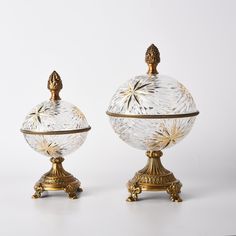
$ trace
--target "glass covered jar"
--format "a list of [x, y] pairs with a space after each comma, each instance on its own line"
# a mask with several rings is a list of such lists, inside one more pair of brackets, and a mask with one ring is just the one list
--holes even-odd
[[79, 109], [79, 108], [60, 99], [59, 93], [62, 88], [62, 82], [60, 77], [57, 72], [54, 71], [49, 78], [48, 84], [48, 88], [51, 92], [51, 96], [50, 100], [41, 103], [32, 109], [26, 117], [21, 130], [28, 144], [36, 151], [46, 156], [51, 157], [52, 166], [51, 170], [42, 176], [35, 186], [35, 193], [32, 197], [36, 198], [40, 197], [42, 192], [48, 190], [63, 190], [67, 192], [70, 198], [77, 198], [77, 191], [81, 191], [80, 185], [80, 181], [64, 170], [62, 164], [65, 155], [67, 155], [78, 149], [84, 142], [87, 136], [88, 131], [91, 129], [83, 113]]
[[163, 149], [171, 147], [183, 139], [190, 131], [198, 114], [194, 100], [188, 90], [180, 83], [176, 80], [168, 76], [158, 74], [156, 67], [160, 61], [160, 54], [158, 48], [152, 44], [147, 50], [145, 60], [148, 65], [148, 73], [145, 75], [136, 76], [120, 86], [112, 98], [107, 113], [109, 116], [112, 127], [122, 140], [133, 147], [143, 150], [147, 150], [148, 162], [147, 166], [143, 169], [137, 172], [134, 178], [128, 182], [128, 187], [130, 194], [128, 201], [134, 201], [138, 199], [138, 194], [145, 190], [154, 190], [158, 191], [163, 190], [167, 191], [173, 201], [182, 201], [179, 195], [182, 184], [176, 179], [173, 174], [162, 166], [160, 159]]

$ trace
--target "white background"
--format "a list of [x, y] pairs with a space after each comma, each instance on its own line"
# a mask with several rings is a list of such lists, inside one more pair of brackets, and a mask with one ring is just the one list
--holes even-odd
[[[0, 205], [0, 235], [160, 235], [228, 235], [236, 234], [236, 163], [235, 126], [236, 114], [235, 110], [236, 92], [235, 62], [236, 52], [236, 1], [136, 1], [63, 1], [59, 0], [37, 1], [2, 1], [0, 3], [0, 87], [1, 129], [0, 142], [1, 152], [0, 175], [1, 184]], [[147, 162], [143, 152], [132, 148], [120, 140], [113, 131], [105, 114], [109, 102], [117, 87], [135, 75], [146, 73], [147, 67], [144, 62], [144, 54], [150, 43], [154, 43], [159, 47], [161, 54], [161, 62], [158, 68], [160, 73], [174, 77], [184, 84], [191, 92], [201, 113], [198, 117], [193, 130], [184, 141], [172, 148], [165, 151], [162, 160], [165, 167], [173, 171], [183, 184], [182, 195], [184, 203], [171, 203], [166, 193], [142, 193], [140, 202], [128, 203], [125, 200], [128, 195], [125, 183]], [[49, 159], [31, 150], [19, 130], [26, 115], [33, 106], [50, 97], [46, 87], [48, 77], [53, 70], [57, 71], [63, 79], [64, 88], [61, 94], [62, 98], [79, 106], [86, 116], [92, 128], [84, 145], [78, 151], [67, 157], [64, 164], [65, 168], [81, 180], [84, 191], [78, 200], [69, 200], [64, 193], [52, 193], [46, 198], [31, 201], [34, 184], [44, 172], [49, 171], [50, 165]]]

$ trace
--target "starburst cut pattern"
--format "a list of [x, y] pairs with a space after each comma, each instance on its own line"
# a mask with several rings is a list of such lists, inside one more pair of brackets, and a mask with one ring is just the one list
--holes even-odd
[[193, 99], [190, 93], [184, 85], [180, 84], [179, 83], [179, 88], [182, 95], [182, 96], [186, 96], [187, 100], [189, 100], [189, 102], [193, 102]]
[[76, 118], [78, 117], [80, 119], [84, 119], [85, 118], [83, 114], [77, 107], [73, 107], [72, 109], [72, 113], [74, 114]]
[[44, 139], [40, 142], [39, 142], [36, 149], [40, 152], [50, 156], [53, 157], [58, 157], [62, 155], [62, 150], [57, 144], [49, 143]]
[[41, 123], [41, 120], [42, 116], [46, 116], [45, 112], [50, 109], [43, 106], [45, 105], [43, 105], [41, 106], [36, 108], [35, 111], [29, 114], [29, 118], [33, 119], [35, 121], [33, 122], [37, 122]]
[[176, 120], [170, 128], [166, 127], [163, 123], [160, 127], [160, 130], [155, 132], [154, 136], [151, 140], [151, 141], [149, 145], [150, 150], [161, 150], [176, 143], [185, 136], [184, 128], [178, 125]]
[[142, 84], [138, 81], [133, 85], [129, 84], [128, 88], [120, 93], [120, 95], [124, 97], [124, 104], [126, 104], [128, 110], [130, 105], [130, 104], [133, 98], [140, 106], [140, 98], [142, 95], [149, 94], [143, 89], [147, 86], [151, 84], [150, 83]]

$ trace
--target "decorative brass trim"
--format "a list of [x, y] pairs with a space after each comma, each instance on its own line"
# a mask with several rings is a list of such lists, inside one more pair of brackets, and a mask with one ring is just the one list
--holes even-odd
[[135, 174], [135, 175], [128, 183], [128, 190], [130, 195], [127, 199], [128, 202], [138, 201], [138, 194], [140, 194], [144, 191], [166, 191], [169, 195], [171, 201], [175, 202], [181, 202], [182, 200], [179, 194], [180, 194], [182, 185], [180, 181], [176, 179], [172, 172], [164, 168], [162, 164], [160, 159], [162, 155], [162, 151], [147, 151], [146, 154], [148, 157], [148, 161], [146, 166]]
[[48, 83], [48, 89], [49, 89], [51, 93], [51, 97], [50, 100], [53, 101], [61, 100], [60, 96], [59, 95], [60, 90], [64, 87], [63, 86], [62, 81], [59, 75], [56, 71], [53, 71], [49, 78]]
[[158, 74], [157, 67], [157, 66], [160, 62], [160, 53], [157, 47], [153, 44], [150, 46], [149, 46], [146, 52], [145, 57], [145, 61], [148, 65], [148, 70], [147, 74], [150, 76]]
[[54, 131], [49, 131], [41, 132], [26, 130], [21, 129], [21, 132], [25, 134], [34, 135], [57, 135], [72, 134], [86, 132], [90, 130], [91, 129], [90, 125], [89, 127], [81, 129], [72, 130], [68, 130]]
[[148, 119], [166, 119], [179, 118], [183, 118], [197, 116], [199, 113], [199, 111], [193, 112], [194, 113], [179, 114], [175, 114], [159, 115], [141, 115], [123, 114], [113, 113], [108, 111], [105, 113], [109, 116], [120, 118], [131, 118]]
[[34, 186], [35, 192], [32, 197], [32, 198], [36, 199], [41, 197], [42, 193], [45, 191], [56, 191], [63, 190], [67, 193], [69, 198], [74, 199], [78, 198], [78, 197], [77, 193], [82, 191], [81, 186], [80, 188], [81, 182], [72, 175], [66, 171], [64, 169], [62, 165], [64, 158], [60, 157], [56, 157], [58, 158], [51, 158], [50, 160], [52, 163], [52, 167], [49, 172], [45, 173], [40, 179]]

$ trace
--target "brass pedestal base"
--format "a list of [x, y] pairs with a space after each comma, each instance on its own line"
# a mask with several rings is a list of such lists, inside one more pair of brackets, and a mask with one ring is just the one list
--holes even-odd
[[174, 177], [173, 173], [165, 169], [162, 164], [160, 160], [162, 153], [161, 151], [147, 151], [146, 154], [148, 157], [148, 162], [146, 166], [141, 170], [136, 173], [132, 180], [128, 181], [128, 191], [130, 192], [130, 196], [127, 199], [129, 202], [138, 200], [138, 195], [143, 191], [166, 191], [170, 196], [170, 200], [174, 202], [181, 202], [182, 200], [179, 195], [182, 186], [181, 182]]
[[36, 199], [41, 197], [42, 192], [47, 191], [54, 191], [63, 190], [68, 194], [69, 198], [75, 199], [79, 196], [77, 196], [77, 192], [81, 192], [82, 190], [80, 187], [81, 184], [79, 180], [78, 180], [69, 173], [65, 171], [62, 165], [62, 163], [64, 160], [64, 158], [60, 157], [56, 158], [51, 158], [50, 161], [52, 162], [52, 166], [51, 170], [43, 175], [38, 182], [34, 185], [35, 192], [32, 198]]

